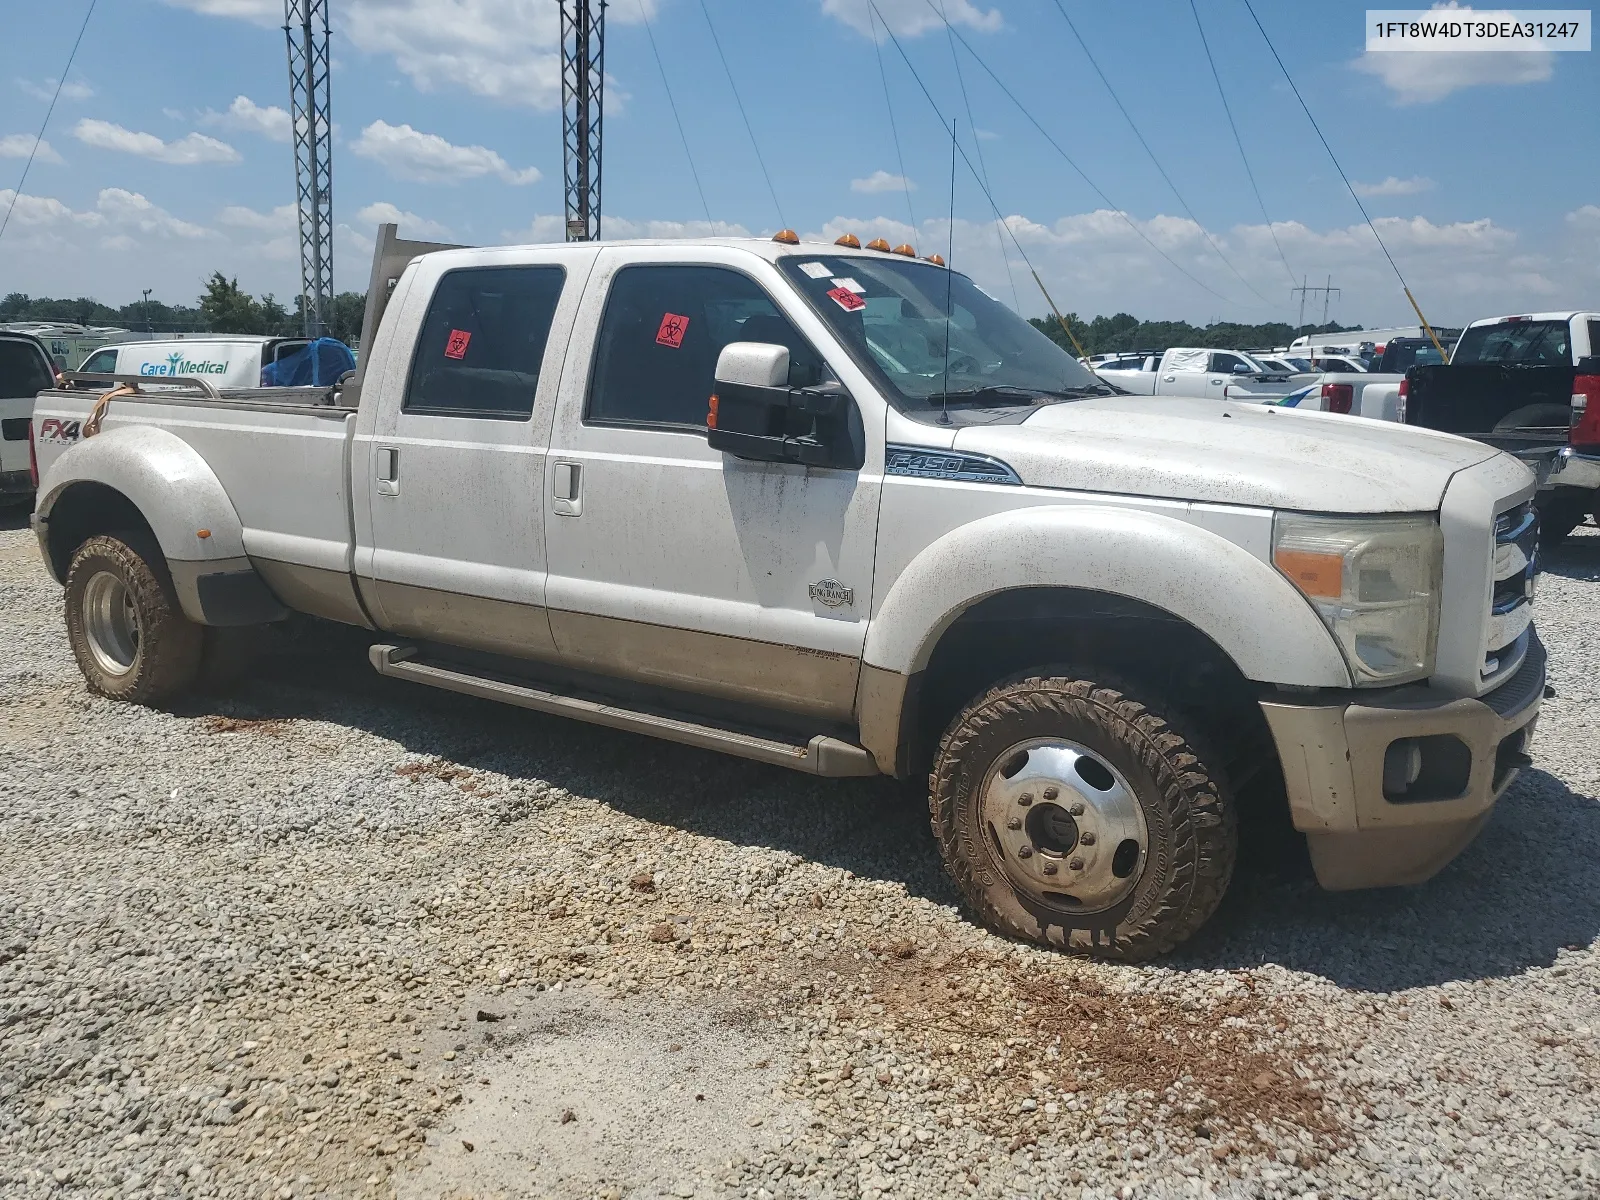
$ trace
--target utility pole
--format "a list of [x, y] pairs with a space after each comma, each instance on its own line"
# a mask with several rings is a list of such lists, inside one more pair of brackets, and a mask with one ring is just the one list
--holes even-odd
[[333, 229], [331, 205], [331, 124], [329, 58], [329, 0], [284, 0], [290, 86], [292, 129], [295, 155], [298, 222], [301, 257], [301, 304], [304, 333], [308, 337], [321, 337], [328, 331], [333, 293]]
[[144, 313], [147, 325], [147, 331], [153, 335], [153, 325], [150, 318], [149, 299], [153, 289], [147, 288], [142, 290]]
[[1342, 289], [1331, 286], [1331, 273], [1323, 286], [1306, 286], [1304, 275], [1302, 285], [1291, 289], [1291, 295], [1298, 294], [1300, 298], [1299, 321], [1297, 328], [1303, 328], [1305, 324], [1305, 303], [1307, 295], [1315, 293], [1323, 296], [1324, 308], [1323, 325], [1328, 324], [1330, 300], [1332, 296], [1341, 294]]
[[566, 236], [568, 241], [599, 240], [601, 232], [601, 186], [605, 0], [560, 0]]

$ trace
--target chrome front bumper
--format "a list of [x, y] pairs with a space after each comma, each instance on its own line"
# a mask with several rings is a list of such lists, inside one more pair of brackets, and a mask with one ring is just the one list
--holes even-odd
[[1380, 697], [1345, 695], [1339, 703], [1299, 703], [1277, 700], [1260, 703], [1278, 748], [1295, 828], [1306, 834], [1315, 873], [1323, 887], [1339, 890], [1420, 883], [1435, 874], [1469, 844], [1489, 817], [1494, 804], [1527, 760], [1526, 755], [1544, 693], [1546, 654], [1535, 634], [1520, 668], [1502, 685], [1481, 698], [1444, 700], [1424, 687], [1401, 688]]

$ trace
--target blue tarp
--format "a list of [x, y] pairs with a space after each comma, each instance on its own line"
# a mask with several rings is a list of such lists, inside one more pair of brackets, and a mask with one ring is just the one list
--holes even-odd
[[344, 343], [332, 338], [320, 338], [264, 367], [261, 372], [261, 386], [332, 386], [344, 372], [355, 369], [354, 353]]

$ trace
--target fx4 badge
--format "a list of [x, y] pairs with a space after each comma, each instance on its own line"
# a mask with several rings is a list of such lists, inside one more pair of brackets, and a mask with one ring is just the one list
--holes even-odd
[[809, 593], [812, 599], [828, 607], [836, 607], [852, 604], [854, 599], [853, 588], [847, 587], [836, 580], [829, 578], [810, 584]]
[[68, 445], [80, 439], [82, 422], [78, 420], [65, 420], [54, 418], [47, 418], [40, 424], [39, 441], [43, 443]]

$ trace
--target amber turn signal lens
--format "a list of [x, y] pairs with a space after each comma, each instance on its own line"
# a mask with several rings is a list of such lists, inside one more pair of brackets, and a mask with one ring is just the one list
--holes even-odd
[[848, 233], [837, 238], [834, 244], [856, 249], [862, 248], [859, 238], [853, 234]]
[[1341, 596], [1343, 589], [1342, 579], [1344, 560], [1342, 555], [1279, 548], [1274, 555], [1274, 563], [1307, 597], [1336, 598]]
[[917, 253], [914, 248], [908, 244], [902, 244], [894, 248], [892, 252], [903, 256], [915, 258]]
[[880, 237], [868, 242], [866, 248], [883, 252], [890, 252], [890, 247], [888, 243], [885, 239]]
[[788, 229], [784, 229], [779, 231], [773, 236], [772, 240], [779, 243], [794, 245], [799, 244], [799, 239], [795, 231]]
[[211, 536], [211, 531], [208, 529], [197, 530], [197, 537], [201, 539], [209, 539]]
[[712, 394], [709, 399], [709, 409], [706, 421], [707, 429], [715, 429], [717, 426], [717, 421], [719, 402], [719, 398], [717, 394]]

